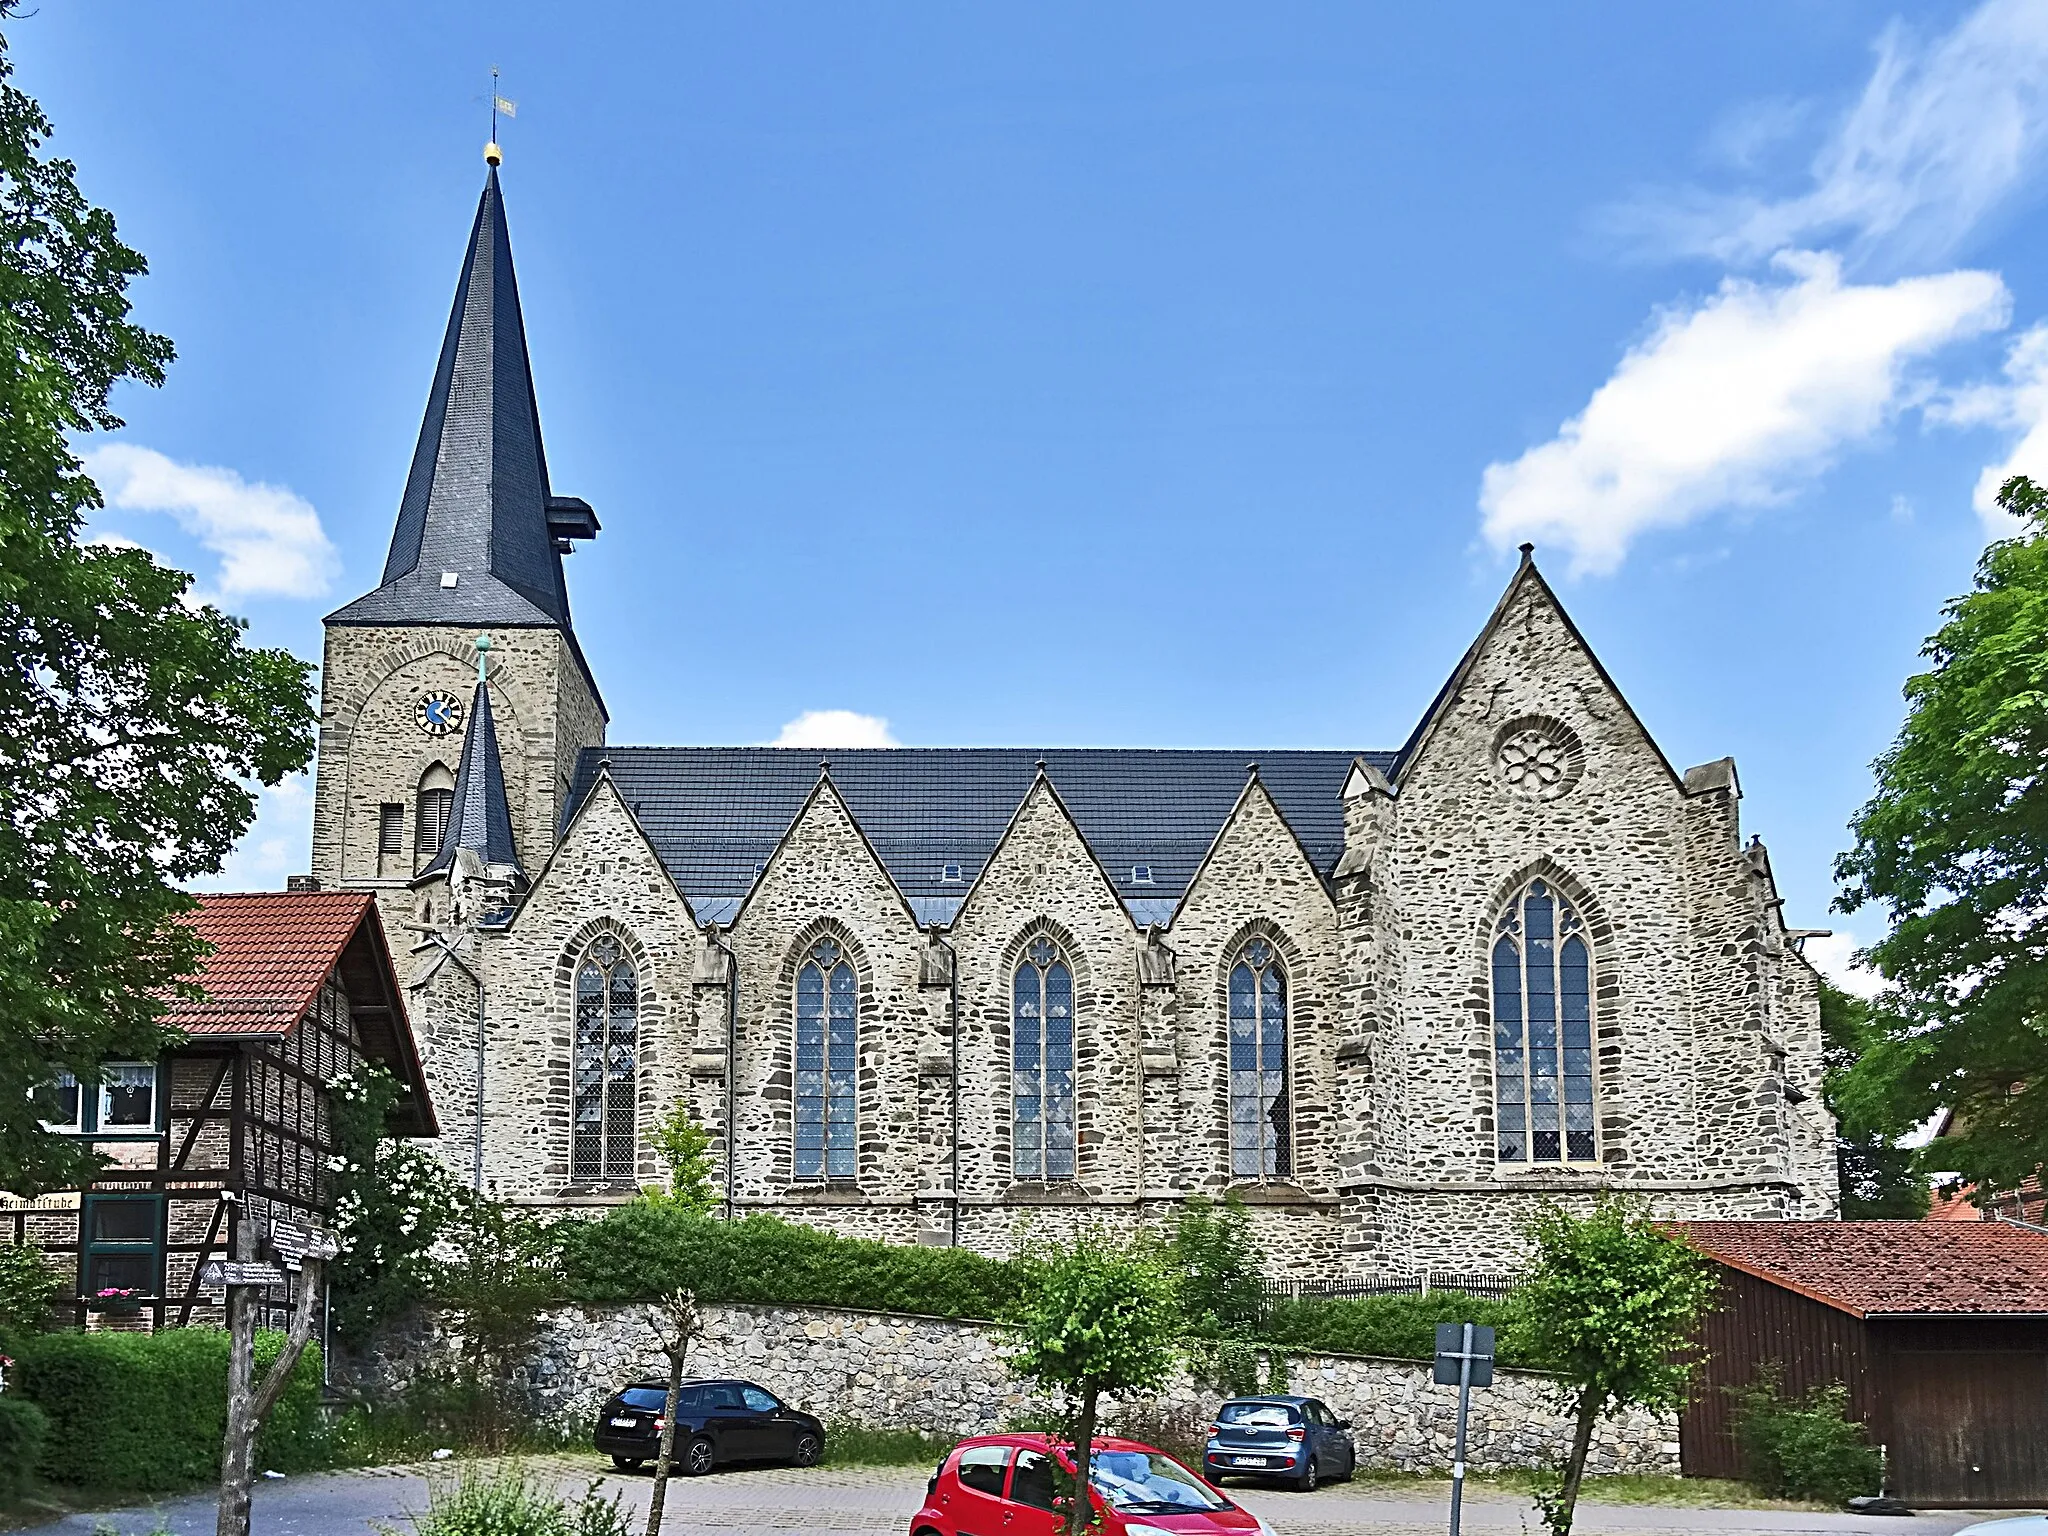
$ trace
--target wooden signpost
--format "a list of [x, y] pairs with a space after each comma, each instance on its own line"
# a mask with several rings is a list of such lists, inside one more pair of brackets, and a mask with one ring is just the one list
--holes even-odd
[[[257, 1224], [239, 1217], [232, 1222], [231, 1259], [210, 1261], [202, 1270], [201, 1283], [225, 1286], [230, 1342], [227, 1412], [216, 1536], [249, 1536], [253, 1448], [257, 1433], [287, 1385], [311, 1336], [322, 1265], [339, 1251], [332, 1233], [302, 1223], [272, 1222], [269, 1248], [279, 1263], [256, 1261]], [[260, 1384], [252, 1386], [256, 1291], [286, 1284], [288, 1271], [296, 1271], [297, 1291], [284, 1346]]]

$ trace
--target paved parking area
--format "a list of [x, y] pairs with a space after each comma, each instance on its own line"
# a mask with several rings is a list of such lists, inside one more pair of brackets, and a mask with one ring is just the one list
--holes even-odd
[[[738, 1469], [671, 1483], [664, 1529], [673, 1536], [725, 1536], [733, 1532], [843, 1536], [888, 1532], [904, 1536], [923, 1496], [926, 1473], [921, 1468]], [[366, 1536], [384, 1526], [406, 1531], [405, 1515], [426, 1505], [429, 1478], [454, 1475], [446, 1464], [315, 1475], [257, 1484], [254, 1512], [255, 1536]], [[1577, 1528], [1594, 1536], [1694, 1536], [1716, 1531], [1758, 1536], [1946, 1536], [1983, 1515], [1959, 1512], [1891, 1519], [1779, 1510], [1707, 1510], [1588, 1504], [1580, 1508]], [[1330, 1485], [1312, 1494], [1233, 1486], [1231, 1495], [1266, 1518], [1281, 1536], [1440, 1536], [1447, 1524], [1446, 1497], [1432, 1489]], [[153, 1507], [74, 1516], [37, 1528], [41, 1532], [88, 1536], [97, 1528], [138, 1536], [163, 1527], [179, 1536], [201, 1536], [214, 1528], [211, 1497], [184, 1497]], [[598, 1476], [644, 1518], [651, 1476], [618, 1474], [594, 1455], [535, 1457], [528, 1464], [573, 1493]], [[1479, 1491], [1465, 1502], [1464, 1526], [1471, 1532], [1517, 1536], [1539, 1529], [1527, 1500]]]

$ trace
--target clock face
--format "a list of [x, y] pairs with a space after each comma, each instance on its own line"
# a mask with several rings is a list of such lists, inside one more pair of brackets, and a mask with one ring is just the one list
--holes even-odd
[[462, 703], [452, 696], [438, 692], [422, 697], [416, 709], [416, 720], [421, 729], [430, 736], [444, 736], [460, 727], [463, 709]]

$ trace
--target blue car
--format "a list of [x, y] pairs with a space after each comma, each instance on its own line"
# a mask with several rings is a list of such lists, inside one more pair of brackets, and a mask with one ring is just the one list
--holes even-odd
[[1278, 1395], [1230, 1399], [1218, 1410], [1204, 1454], [1204, 1473], [1218, 1486], [1226, 1476], [1245, 1476], [1285, 1481], [1301, 1492], [1313, 1491], [1324, 1479], [1349, 1480], [1357, 1466], [1350, 1421], [1338, 1418], [1321, 1400], [1302, 1396]]

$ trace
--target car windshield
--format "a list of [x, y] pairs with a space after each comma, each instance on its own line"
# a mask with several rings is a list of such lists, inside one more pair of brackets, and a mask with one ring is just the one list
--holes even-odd
[[1225, 1403], [1219, 1413], [1218, 1422], [1225, 1425], [1247, 1428], [1285, 1428], [1297, 1423], [1295, 1408], [1284, 1404], [1245, 1402]]
[[625, 1406], [636, 1409], [658, 1411], [664, 1407], [667, 1393], [662, 1389], [635, 1387], [624, 1390], [619, 1397]]
[[1161, 1453], [1129, 1450], [1097, 1450], [1090, 1464], [1090, 1483], [1112, 1507], [1120, 1511], [1170, 1512], [1180, 1510], [1218, 1510], [1232, 1506], [1175, 1461]]

